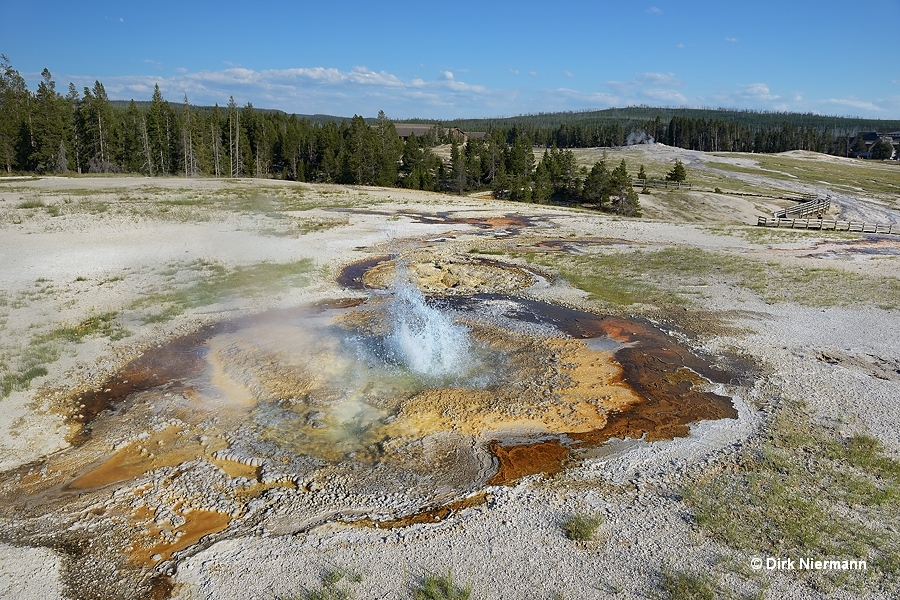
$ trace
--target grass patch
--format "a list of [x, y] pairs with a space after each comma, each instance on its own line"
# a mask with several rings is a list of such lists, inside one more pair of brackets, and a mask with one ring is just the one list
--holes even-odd
[[23, 366], [23, 370], [16, 372], [11, 372], [5, 364], [0, 363], [0, 399], [9, 395], [14, 391], [27, 389], [33, 379], [47, 375], [48, 371], [46, 367], [39, 365], [29, 367]]
[[[180, 267], [174, 266], [162, 273], [173, 280], [165, 291], [146, 296], [134, 304], [133, 308], [143, 309], [152, 308], [144, 316], [145, 323], [168, 321], [188, 309], [212, 305], [232, 298], [251, 297], [272, 293], [292, 287], [302, 287], [308, 285], [314, 265], [312, 259], [303, 259], [288, 263], [263, 263], [229, 269], [218, 263], [207, 261], [197, 261]], [[188, 278], [189, 282], [179, 285], [177, 279]]]
[[413, 600], [468, 600], [471, 596], [472, 592], [472, 588], [471, 584], [462, 585], [457, 583], [454, 579], [453, 574], [449, 571], [445, 574], [426, 573], [420, 585], [413, 590]]
[[662, 588], [670, 600], [716, 600], [721, 597], [710, 574], [699, 574], [667, 568], [662, 572]]
[[707, 226], [706, 230], [712, 233], [737, 237], [741, 238], [753, 244], [763, 245], [804, 243], [822, 240], [834, 240], [838, 241], [853, 240], [859, 240], [860, 236], [856, 233], [835, 231], [774, 228], [754, 226]]
[[556, 254], [538, 258], [538, 264], [555, 269], [575, 286], [589, 293], [593, 299], [609, 305], [626, 306], [639, 302], [661, 306], [682, 305], [688, 302], [690, 296], [696, 296], [697, 291], [694, 286], [708, 284], [715, 277], [717, 281], [723, 276], [744, 278], [749, 274], [743, 259], [728, 255], [687, 248], [674, 248], [648, 252], [642, 251], [626, 252], [587, 256], [583, 255]]
[[[855, 594], [871, 585], [897, 593], [900, 587], [900, 507], [900, 462], [887, 455], [878, 441], [868, 435], [857, 435], [845, 439], [832, 429], [814, 422], [804, 414], [802, 405], [780, 408], [767, 428], [767, 435], [758, 448], [746, 451], [738, 460], [735, 468], [703, 476], [685, 491], [686, 502], [694, 509], [698, 525], [706, 534], [730, 547], [750, 555], [833, 560], [867, 560], [868, 571], [824, 571], [815, 573], [813, 585], [853, 589]], [[805, 577], [805, 572], [796, 570], [795, 577]]]
[[342, 219], [298, 219], [297, 224], [299, 235], [324, 231], [349, 224], [349, 218], [345, 217]]
[[275, 596], [279, 600], [350, 600], [356, 596], [346, 584], [350, 583], [357, 584], [362, 581], [362, 575], [343, 569], [329, 569], [320, 576], [320, 587], [313, 589], [306, 589], [298, 595]]
[[105, 202], [97, 200], [88, 200], [79, 202], [77, 206], [80, 211], [93, 215], [97, 215], [105, 213], [109, 210], [109, 204]]
[[91, 317], [77, 324], [64, 326], [37, 337], [37, 343], [47, 343], [57, 341], [65, 341], [75, 343], [79, 343], [86, 337], [94, 335], [100, 335], [116, 341], [128, 336], [130, 332], [117, 322], [117, 312], [109, 312]]
[[100, 335], [116, 341], [127, 336], [131, 333], [117, 321], [117, 313], [109, 312], [87, 318], [78, 324], [61, 326], [45, 333], [34, 336], [26, 347], [7, 352], [0, 360], [0, 398], [6, 397], [14, 391], [28, 390], [32, 381], [49, 373], [47, 366], [58, 360], [65, 344], [82, 342], [86, 337]]
[[597, 530], [604, 521], [601, 517], [593, 515], [586, 515], [582, 513], [577, 513], [568, 517], [563, 521], [561, 526], [567, 538], [576, 541], [589, 541], [593, 540]]
[[28, 200], [22, 202], [17, 205], [17, 208], [24, 209], [44, 208], [46, 206], [43, 200], [39, 199], [34, 199]]
[[627, 306], [639, 302], [661, 306], [683, 306], [703, 296], [703, 286], [725, 282], [751, 291], [764, 301], [772, 303], [791, 303], [815, 307], [844, 306], [873, 306], [888, 309], [900, 308], [900, 279], [888, 276], [875, 277], [828, 267], [801, 268], [747, 258], [734, 254], [679, 247], [647, 252], [643, 250], [586, 256], [561, 253], [535, 256], [521, 253], [516, 256], [555, 270], [577, 287], [589, 293], [594, 300], [610, 305]]
[[[826, 186], [838, 192], [850, 191], [878, 197], [897, 205], [897, 195], [900, 191], [900, 171], [895, 165], [882, 163], [878, 161], [841, 161], [815, 154], [805, 157], [780, 154], [769, 155], [759, 154], [752, 157], [756, 167], [737, 166], [716, 162], [709, 165], [726, 170], [761, 175], [791, 181]], [[735, 154], [729, 156], [748, 158], [747, 155]]]

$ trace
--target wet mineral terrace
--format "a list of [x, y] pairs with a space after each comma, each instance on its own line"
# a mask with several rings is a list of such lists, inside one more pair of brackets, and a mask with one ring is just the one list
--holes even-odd
[[[648, 322], [588, 313], [521, 297], [484, 292], [486, 281], [506, 280], [512, 290], [526, 288], [534, 276], [521, 268], [469, 257], [451, 263], [413, 262], [406, 267], [424, 290], [439, 283], [461, 293], [398, 307], [399, 291], [389, 286], [397, 265], [384, 258], [348, 268], [342, 279], [371, 289], [369, 297], [277, 310], [210, 326], [146, 351], [98, 389], [72, 394], [80, 427], [69, 449], [0, 476], [0, 540], [52, 547], [67, 557], [65, 579], [81, 597], [163, 596], [168, 590], [164, 574], [180, 558], [227, 536], [301, 532], [326, 521], [393, 527], [438, 520], [484, 499], [486, 486], [511, 484], [528, 474], [555, 474], [611, 438], [667, 439], [688, 434], [691, 422], [738, 417], [729, 398], [710, 391], [731, 379]], [[429, 338], [415, 337], [419, 321], [440, 330]], [[463, 352], [440, 346], [459, 334]]]

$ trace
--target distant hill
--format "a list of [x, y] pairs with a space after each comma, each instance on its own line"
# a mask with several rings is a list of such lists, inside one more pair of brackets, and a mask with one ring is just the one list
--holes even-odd
[[[795, 127], [805, 127], [822, 131], [852, 132], [865, 131], [900, 131], [900, 120], [888, 120], [830, 116], [811, 113], [775, 112], [718, 108], [678, 108], [639, 106], [593, 110], [538, 113], [504, 117], [453, 119], [448, 120], [413, 118], [395, 119], [404, 123], [419, 124], [433, 124], [440, 121], [445, 127], [455, 127], [465, 131], [489, 131], [493, 129], [509, 129], [517, 126], [535, 129], [554, 129], [564, 126], [592, 126], [617, 124], [627, 132], [633, 129], [641, 129], [643, 125], [656, 119], [666, 124], [674, 117], [697, 120], [713, 120], [737, 123], [746, 126], [767, 129], [789, 124]], [[299, 119], [306, 119], [312, 123], [320, 125], [329, 122], [349, 121], [352, 117], [321, 114], [294, 114]], [[253, 107], [257, 112], [292, 115], [281, 110]], [[110, 102], [115, 107], [127, 108], [131, 101], [115, 100]], [[149, 107], [150, 101], [134, 101], [138, 108], [145, 112]], [[202, 113], [214, 110], [213, 106], [191, 106]], [[181, 103], [170, 101], [177, 111]], [[376, 117], [365, 117], [366, 122], [374, 122]], [[220, 110], [224, 110], [226, 106], [219, 106]]]
[[[856, 131], [900, 131], [900, 120], [886, 120], [830, 116], [811, 113], [775, 112], [716, 108], [674, 108], [637, 106], [589, 111], [575, 111], [531, 114], [508, 117], [473, 119], [456, 119], [443, 121], [444, 126], [460, 128], [465, 131], [485, 131], [495, 128], [506, 129], [517, 126], [533, 128], [555, 128], [565, 125], [585, 125], [620, 124], [626, 131], [630, 129], [629, 124], [638, 125], [658, 119], [666, 124], [674, 117], [732, 122], [747, 126], [758, 126], [766, 129], [787, 124], [821, 130]], [[434, 120], [414, 119], [404, 119], [405, 123], [434, 122]]]
[[[306, 119], [314, 124], [320, 125], [329, 122], [339, 123], [344, 120], [350, 121], [351, 117], [345, 117], [321, 114], [293, 114], [299, 119]], [[263, 114], [280, 114], [290, 116], [292, 114], [278, 109], [270, 109], [260, 108], [253, 106], [254, 111]], [[110, 102], [114, 107], [127, 109], [132, 101], [118, 100], [111, 100]], [[211, 112], [216, 108], [213, 106], [197, 106], [191, 105], [191, 109], [198, 111], [202, 114]], [[140, 111], [148, 111], [151, 101], [141, 101], [135, 100], [134, 102]], [[181, 103], [169, 101], [170, 105], [177, 110], [181, 107]], [[226, 106], [219, 105], [219, 109], [223, 111], [226, 110]], [[374, 122], [374, 118], [366, 120]]]

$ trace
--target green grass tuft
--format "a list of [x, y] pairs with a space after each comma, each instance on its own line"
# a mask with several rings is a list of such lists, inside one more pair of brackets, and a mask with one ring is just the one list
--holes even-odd
[[34, 199], [28, 200], [22, 202], [17, 205], [17, 208], [24, 209], [42, 208], [46, 206], [43, 200], [39, 199]]
[[602, 517], [591, 515], [586, 515], [582, 513], [577, 513], [566, 518], [562, 524], [562, 529], [568, 539], [578, 541], [589, 541], [593, 540], [597, 530], [603, 522]]
[[315, 589], [307, 589], [298, 595], [276, 596], [276, 600], [350, 600], [354, 599], [354, 593], [345, 585], [341, 585], [342, 582], [356, 584], [362, 582], [362, 575], [345, 569], [329, 569], [322, 573], [320, 578], [321, 586]]
[[664, 568], [663, 573], [662, 587], [670, 600], [715, 600], [720, 597], [710, 575], [706, 574], [698, 574]]
[[452, 573], [448, 571], [446, 574], [442, 575], [431, 573], [426, 573], [420, 586], [413, 590], [413, 600], [467, 600], [471, 597], [472, 589], [471, 584], [462, 585], [455, 583]]

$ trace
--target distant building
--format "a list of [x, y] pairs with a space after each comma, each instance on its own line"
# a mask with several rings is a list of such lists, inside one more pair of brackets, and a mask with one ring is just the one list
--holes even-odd
[[[848, 144], [849, 154], [851, 157], [868, 159], [873, 145], [880, 140], [886, 141], [892, 144], [894, 151], [892, 158], [896, 158], [900, 157], [900, 131], [887, 133], [877, 132], [861, 132], [848, 138]], [[863, 144], [865, 144], [865, 152], [861, 149]]]
[[435, 124], [419, 124], [395, 123], [394, 126], [397, 133], [400, 138], [405, 141], [412, 135], [414, 135], [418, 138], [424, 137], [430, 132], [432, 132], [437, 125]]
[[465, 132], [458, 128], [448, 128], [442, 127], [438, 124], [423, 124], [401, 123], [393, 123], [398, 136], [405, 142], [412, 135], [421, 138], [431, 135], [444, 139], [450, 136], [459, 143], [464, 143], [469, 139], [479, 139], [484, 138], [487, 134], [483, 132]]

